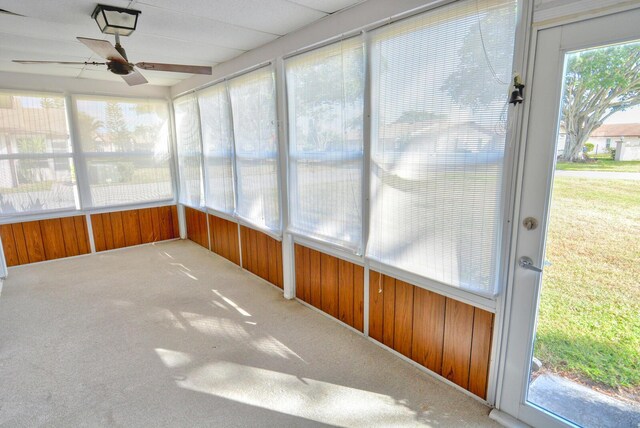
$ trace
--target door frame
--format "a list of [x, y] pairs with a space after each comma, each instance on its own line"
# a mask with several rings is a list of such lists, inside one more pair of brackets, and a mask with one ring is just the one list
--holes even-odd
[[[514, 186], [515, 190], [511, 245], [507, 264], [508, 272], [502, 307], [503, 319], [497, 330], [502, 338], [498, 356], [499, 362], [496, 395], [496, 410], [492, 411], [492, 417], [504, 423], [515, 424], [520, 421], [537, 426], [561, 427], [575, 426], [564, 419], [545, 411], [526, 401], [531, 354], [541, 280], [539, 275], [533, 272], [523, 272], [517, 265], [518, 256], [530, 256], [536, 266], [541, 266], [543, 262], [556, 152], [554, 144], [553, 150], [537, 148], [534, 141], [543, 141], [545, 137], [556, 140], [559, 123], [560, 104], [564, 73], [565, 52], [628, 41], [640, 38], [640, 31], [632, 24], [640, 19], [640, 5], [636, 5], [633, 10], [613, 11], [609, 14], [551, 26], [532, 28], [526, 76], [530, 76], [525, 94], [525, 105], [519, 141], [519, 149], [515, 159]], [[521, 224], [524, 215], [538, 217], [540, 225], [535, 232], [526, 231]], [[550, 43], [558, 47], [551, 50], [537, 51]], [[536, 179], [545, 183], [532, 189], [531, 182]], [[527, 199], [522, 198], [527, 192]]]

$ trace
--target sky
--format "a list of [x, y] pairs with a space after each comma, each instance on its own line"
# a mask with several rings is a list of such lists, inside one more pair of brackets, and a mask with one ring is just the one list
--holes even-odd
[[613, 115], [604, 122], [608, 124], [633, 123], [640, 123], [640, 106], [636, 106], [635, 108], [622, 112], [619, 112]]

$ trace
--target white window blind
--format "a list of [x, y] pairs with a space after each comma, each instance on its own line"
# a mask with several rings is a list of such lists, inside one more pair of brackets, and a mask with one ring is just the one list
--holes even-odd
[[78, 195], [66, 114], [65, 101], [63, 96], [52, 94], [35, 94], [3, 92], [0, 95], [0, 215], [26, 214], [57, 210], [79, 209]]
[[169, 137], [169, 111], [166, 102], [160, 101], [120, 98], [79, 96], [74, 98], [75, 104], [75, 116], [81, 150], [80, 156], [83, 162], [91, 198], [91, 202], [86, 201], [87, 205], [98, 207], [113, 206], [173, 199], [173, 193], [170, 162]]
[[371, 58], [372, 68], [372, 191], [370, 236], [367, 253], [371, 259], [449, 285], [487, 296], [495, 295], [502, 213], [502, 190], [507, 100], [511, 76], [516, 16], [516, 0], [475, 0], [456, 2], [382, 28], [372, 34]]
[[198, 111], [198, 105], [196, 97], [192, 95], [188, 95], [180, 98], [174, 101], [174, 109], [177, 145], [177, 152], [179, 168], [180, 186], [179, 199], [180, 203], [194, 207], [200, 207], [204, 205], [204, 200], [202, 173], [202, 149]]
[[295, 232], [342, 246], [357, 252], [361, 251], [362, 211], [364, 65], [362, 37], [355, 37], [288, 59], [286, 65], [289, 123], [291, 229]]
[[236, 161], [237, 189], [237, 199], [236, 214], [257, 227], [278, 234], [281, 228], [279, 204], [278, 157], [278, 145], [275, 88], [273, 67], [267, 66], [230, 80], [229, 87], [232, 109]]
[[202, 133], [204, 158], [204, 170], [206, 195], [205, 200], [208, 207], [222, 212], [233, 213], [235, 204], [234, 203], [233, 154], [233, 133], [231, 121], [230, 105], [225, 84], [221, 83], [206, 89], [198, 93]]

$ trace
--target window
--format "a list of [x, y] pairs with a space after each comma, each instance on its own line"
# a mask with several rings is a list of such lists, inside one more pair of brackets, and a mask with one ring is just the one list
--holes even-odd
[[243, 219], [264, 230], [279, 233], [281, 229], [279, 205], [278, 156], [278, 145], [274, 75], [272, 67], [268, 66], [230, 80], [229, 87], [232, 110], [236, 158], [237, 190], [237, 201], [236, 214]]
[[234, 213], [234, 184], [232, 164], [233, 164], [233, 133], [230, 114], [230, 106], [225, 83], [222, 83], [201, 91], [198, 95], [202, 132], [204, 159], [204, 163], [206, 198], [206, 205], [215, 210], [227, 213]]
[[367, 253], [371, 259], [452, 286], [490, 297], [496, 293], [502, 211], [503, 167], [508, 90], [510, 86], [516, 17], [516, 0], [492, 1], [474, 0], [456, 2], [382, 28], [371, 34], [372, 112], [371, 214], [370, 237]]
[[202, 149], [198, 108], [197, 99], [192, 94], [178, 99], [174, 101], [174, 108], [177, 144], [177, 152], [179, 168], [180, 185], [179, 202], [192, 207], [200, 207], [204, 205], [203, 197], [204, 197], [202, 177]]
[[73, 166], [72, 150], [67, 122], [65, 100], [63, 96], [51, 94], [0, 93], [0, 215], [25, 214], [59, 210], [70, 210], [79, 209], [78, 191]]
[[89, 206], [101, 207], [167, 200], [173, 198], [169, 143], [169, 111], [166, 103], [162, 101], [142, 100], [115, 98], [78, 96], [74, 98], [76, 110], [76, 123], [81, 150], [80, 154], [85, 170], [91, 201], [84, 202]]
[[330, 242], [357, 251], [361, 251], [362, 211], [363, 135], [364, 60], [362, 38], [356, 37], [294, 57], [286, 62], [289, 126], [290, 193], [291, 227], [294, 232]]

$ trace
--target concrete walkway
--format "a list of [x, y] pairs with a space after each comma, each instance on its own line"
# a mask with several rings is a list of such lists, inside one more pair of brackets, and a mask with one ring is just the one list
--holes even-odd
[[640, 427], [640, 403], [634, 405], [618, 400], [579, 384], [558, 376], [550, 374], [542, 374], [531, 383], [528, 399], [533, 403], [584, 427], [621, 428], [627, 427], [632, 428]]
[[632, 172], [617, 172], [595, 171], [574, 171], [558, 170], [555, 172], [556, 176], [565, 177], [585, 178], [596, 179], [623, 180], [640, 180], [640, 173]]

